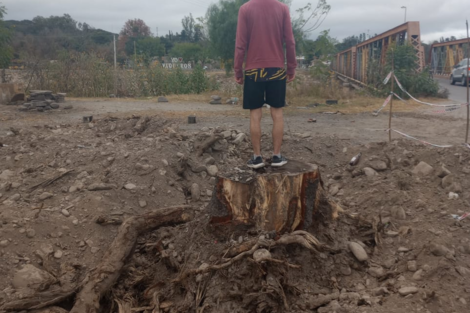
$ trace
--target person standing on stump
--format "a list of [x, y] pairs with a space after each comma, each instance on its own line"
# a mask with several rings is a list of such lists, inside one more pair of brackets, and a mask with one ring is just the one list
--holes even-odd
[[[246, 163], [248, 167], [256, 169], [264, 167], [265, 163], [261, 154], [261, 128], [262, 108], [266, 102], [271, 108], [271, 114], [273, 121], [273, 128], [272, 132], [274, 148], [271, 167], [279, 167], [285, 165], [287, 160], [281, 153], [284, 129], [283, 111], [286, 95], [286, 84], [294, 80], [297, 64], [296, 60], [295, 43], [288, 6], [276, 0], [251, 0], [240, 7], [238, 18], [234, 64], [236, 82], [240, 85], [244, 84], [243, 109], [250, 109], [250, 131], [254, 154], [252, 158]], [[245, 60], [245, 73], [243, 73], [243, 64]], [[287, 71], [284, 67], [287, 58]], [[284, 45], [285, 43], [286, 57], [284, 53]]]

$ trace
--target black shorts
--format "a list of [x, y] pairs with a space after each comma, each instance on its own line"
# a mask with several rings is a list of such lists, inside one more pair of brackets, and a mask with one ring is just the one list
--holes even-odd
[[257, 82], [245, 76], [244, 83], [243, 108], [252, 110], [261, 108], [265, 103], [275, 108], [281, 108], [285, 106], [286, 92], [286, 79], [280, 80]]

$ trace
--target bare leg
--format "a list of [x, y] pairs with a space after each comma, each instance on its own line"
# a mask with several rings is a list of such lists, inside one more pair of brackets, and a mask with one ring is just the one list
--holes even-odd
[[255, 155], [261, 155], [261, 124], [262, 112], [262, 108], [258, 109], [250, 110], [250, 132], [253, 149]]
[[271, 114], [273, 121], [272, 138], [273, 136], [273, 145], [274, 149], [273, 154], [277, 155], [281, 153], [281, 148], [283, 140], [284, 126], [283, 113], [283, 109], [281, 108], [275, 108], [271, 107]]

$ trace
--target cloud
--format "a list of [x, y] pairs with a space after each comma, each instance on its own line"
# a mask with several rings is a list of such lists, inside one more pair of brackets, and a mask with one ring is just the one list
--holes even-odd
[[[330, 29], [330, 35], [340, 40], [346, 37], [363, 33], [372, 35], [381, 33], [404, 22], [405, 10], [400, 7], [407, 6], [407, 21], [420, 21], [422, 38], [426, 42], [438, 39], [442, 36], [446, 37], [453, 36], [461, 39], [466, 35], [465, 26], [466, 15], [469, 7], [468, 0], [391, 0], [387, 1], [367, 0], [327, 0], [332, 8], [330, 13], [321, 27], [309, 36], [315, 38], [321, 30]], [[131, 1], [115, 0], [12, 0], [0, 0], [7, 8], [8, 12], [6, 19], [20, 20], [33, 18], [37, 16], [45, 16], [69, 14], [76, 20], [80, 22], [85, 22], [97, 28], [101, 28], [113, 32], [119, 32], [127, 19], [140, 18], [146, 22], [155, 34], [157, 27], [159, 35], [165, 34], [169, 31], [177, 32], [181, 31], [181, 19], [190, 13], [195, 17], [204, 16], [208, 6], [215, 1], [207, 0], [135, 0]], [[295, 10], [315, 0], [292, 0], [291, 13], [295, 16]], [[268, 1], [266, 0], [251, 0], [255, 1]]]

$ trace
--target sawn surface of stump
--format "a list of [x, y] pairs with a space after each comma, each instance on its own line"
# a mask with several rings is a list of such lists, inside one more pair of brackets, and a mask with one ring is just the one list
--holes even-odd
[[291, 160], [286, 165], [280, 168], [267, 167], [256, 172], [249, 169], [241, 170], [234, 174], [218, 176], [212, 199], [209, 205], [211, 217], [210, 223], [215, 226], [238, 225], [244, 225], [255, 226], [258, 230], [273, 231], [280, 233], [290, 232], [301, 229], [306, 229], [312, 225], [315, 217], [330, 219], [337, 218], [337, 206], [327, 199], [320, 173], [317, 166]]

